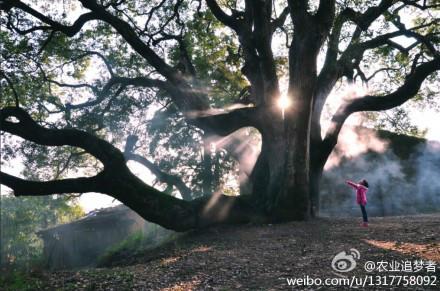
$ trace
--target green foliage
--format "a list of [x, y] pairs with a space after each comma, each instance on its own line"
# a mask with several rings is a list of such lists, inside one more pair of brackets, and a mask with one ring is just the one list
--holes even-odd
[[374, 124], [376, 129], [381, 130], [386, 130], [394, 132], [394, 133], [417, 137], [424, 137], [428, 131], [426, 129], [422, 129], [412, 124], [408, 111], [403, 108], [399, 107], [400, 108], [395, 108], [382, 113], [370, 113], [369, 116], [370, 120], [374, 120]]
[[36, 276], [31, 276], [23, 272], [14, 271], [14, 272], [0, 277], [0, 284], [1, 288], [0, 290], [5, 291], [29, 291], [40, 290], [44, 285], [43, 279]]
[[108, 248], [97, 260], [96, 265], [99, 267], [106, 267], [130, 263], [130, 261], [134, 258], [142, 256], [142, 254], [151, 249], [158, 246], [174, 240], [179, 236], [178, 234], [163, 228], [157, 225], [152, 224], [145, 232], [139, 231], [129, 236], [123, 241]]
[[42, 262], [43, 241], [36, 235], [38, 231], [57, 224], [65, 223], [76, 220], [85, 214], [82, 209], [77, 203], [75, 199], [68, 199], [64, 198], [47, 196], [43, 197], [24, 197], [2, 196], [1, 199], [1, 265], [4, 270], [9, 271], [16, 269], [28, 269], [40, 265]]
[[109, 256], [115, 255], [119, 253], [123, 252], [129, 249], [135, 249], [139, 247], [142, 241], [143, 236], [142, 231], [137, 231], [137, 232], [129, 236], [128, 238], [121, 242], [109, 248], [104, 256], [108, 255]]

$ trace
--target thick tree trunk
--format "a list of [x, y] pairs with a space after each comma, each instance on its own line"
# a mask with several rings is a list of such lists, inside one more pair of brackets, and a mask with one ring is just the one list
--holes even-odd
[[[308, 173], [308, 179], [304, 179], [300, 181], [294, 177], [295, 173], [286, 171], [286, 168], [294, 166], [288, 164], [289, 150], [285, 149], [286, 135], [280, 135], [276, 138], [272, 136], [272, 145], [267, 145], [267, 138], [265, 135], [261, 153], [253, 170], [250, 181], [252, 188], [253, 201], [256, 208], [261, 209], [274, 221], [305, 220], [319, 216], [320, 206], [320, 183], [323, 171], [323, 166], [312, 160], [309, 163], [309, 167], [302, 173]], [[288, 187], [295, 187], [295, 183], [301, 183], [303, 190], [302, 195], [298, 193], [298, 189], [288, 191]]]
[[320, 150], [320, 146], [322, 141], [320, 130], [320, 125], [313, 122], [317, 122], [312, 119], [311, 142], [310, 148], [311, 153], [311, 157], [309, 177], [310, 189], [310, 213], [312, 218], [318, 217], [320, 210], [320, 184], [324, 166], [325, 164], [325, 159], [322, 158]]
[[286, 111], [285, 130], [286, 141], [285, 160], [286, 161], [283, 191], [280, 194], [280, 208], [278, 212], [282, 219], [307, 220], [310, 218], [310, 164], [310, 155], [311, 119], [313, 111], [314, 90], [316, 79], [316, 59], [319, 49], [319, 43], [317, 40], [317, 35], [311, 31], [304, 32], [298, 29], [298, 32], [295, 34], [289, 56], [290, 77], [289, 86], [289, 96], [292, 100], [292, 105], [290, 109]]
[[255, 165], [250, 176], [249, 182], [251, 190], [250, 194], [251, 193], [254, 197], [256, 205], [260, 205], [262, 209], [263, 209], [267, 199], [267, 193], [268, 189], [270, 172], [270, 168], [268, 162], [268, 155], [267, 142], [263, 138], [261, 151], [258, 157]]
[[[298, 31], [292, 42], [292, 46], [289, 56], [290, 77], [288, 97], [292, 102], [291, 106], [285, 110], [284, 117], [276, 103], [277, 98], [267, 97], [268, 103], [260, 119], [262, 123], [260, 127], [263, 143], [261, 155], [257, 162], [252, 176], [254, 184], [253, 193], [259, 203], [264, 200], [264, 210], [273, 221], [307, 220], [319, 210], [319, 187], [320, 171], [310, 172], [311, 121], [313, 112], [315, 86], [317, 75], [316, 61], [320, 46], [319, 33], [308, 30]], [[268, 168], [262, 170], [263, 166]]]
[[315, 218], [319, 216], [320, 210], [320, 183], [322, 175], [323, 169], [321, 168], [319, 169], [312, 166], [310, 170], [310, 213], [312, 218]]
[[286, 149], [286, 186], [283, 195], [284, 198], [283, 205], [289, 205], [292, 212], [294, 212], [291, 217], [296, 220], [306, 220], [310, 218], [309, 207], [309, 192], [310, 188], [309, 184], [310, 146], [310, 125], [313, 94], [308, 93], [311, 92], [303, 89], [294, 100], [294, 107], [292, 111], [292, 116], [287, 122], [288, 139]]
[[202, 172], [202, 183], [203, 195], [207, 196], [212, 195], [213, 191], [213, 176], [212, 167], [211, 146], [209, 142], [205, 137], [203, 140], [203, 151]]
[[290, 120], [283, 120], [280, 108], [272, 107], [272, 111], [266, 111], [264, 127], [261, 131], [263, 140], [262, 145], [262, 150], [251, 176], [253, 187], [252, 195], [254, 196], [254, 201], [259, 209], [263, 209], [268, 216], [273, 221], [305, 220], [310, 218], [309, 203], [309, 192], [310, 188], [309, 183], [309, 131], [306, 126], [303, 130], [304, 124], [310, 124], [310, 113], [299, 114], [300, 120], [296, 119], [295, 123], [299, 126], [289, 126], [287, 122], [293, 122], [294, 116], [297, 117], [298, 112], [289, 116]]
[[265, 208], [266, 212], [276, 220], [278, 220], [277, 216], [279, 212], [280, 204], [280, 195], [283, 189], [286, 180], [284, 176], [285, 175], [286, 147], [285, 148], [286, 142], [284, 134], [283, 120], [281, 118], [281, 111], [277, 108], [270, 108], [267, 112], [267, 128], [262, 133], [263, 144], [266, 143], [267, 156], [268, 174], [267, 196]]
[[215, 150], [214, 157], [214, 161], [213, 182], [213, 187], [214, 193], [218, 193], [217, 192], [220, 188], [220, 153], [216, 147]]

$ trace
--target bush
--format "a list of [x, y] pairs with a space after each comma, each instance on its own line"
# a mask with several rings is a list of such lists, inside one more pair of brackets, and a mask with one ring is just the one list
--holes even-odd
[[26, 273], [19, 271], [13, 271], [9, 273], [3, 273], [0, 277], [0, 281], [1, 291], [26, 291], [41, 290], [44, 284], [44, 280], [36, 276], [32, 276], [33, 273]]
[[153, 224], [144, 232], [138, 231], [128, 237], [123, 241], [110, 247], [100, 256], [98, 258], [96, 262], [97, 267], [109, 267], [117, 265], [127, 265], [133, 263], [139, 256], [155, 247], [175, 239], [180, 235], [176, 233]]

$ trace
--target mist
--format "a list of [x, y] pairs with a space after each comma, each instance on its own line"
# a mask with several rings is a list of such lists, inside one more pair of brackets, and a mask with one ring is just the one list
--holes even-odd
[[440, 171], [440, 142], [427, 140], [383, 131], [376, 131], [368, 128], [344, 126], [335, 149], [331, 155], [325, 167], [321, 185], [321, 214], [326, 215], [360, 216], [360, 212], [353, 189], [344, 184], [345, 180], [357, 182], [361, 179], [366, 179], [369, 185], [367, 209], [372, 216], [402, 215], [435, 212], [440, 210], [440, 182], [437, 178]]

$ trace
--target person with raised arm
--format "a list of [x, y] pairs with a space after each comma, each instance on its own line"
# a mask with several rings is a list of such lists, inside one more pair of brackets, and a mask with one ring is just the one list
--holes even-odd
[[350, 181], [345, 181], [347, 185], [351, 186], [351, 187], [355, 188], [356, 192], [356, 196], [357, 202], [360, 206], [362, 214], [363, 219], [363, 223], [359, 226], [365, 227], [368, 227], [368, 215], [366, 209], [367, 200], [366, 196], [369, 186], [368, 182], [364, 179], [358, 182], [358, 184], [355, 183]]

